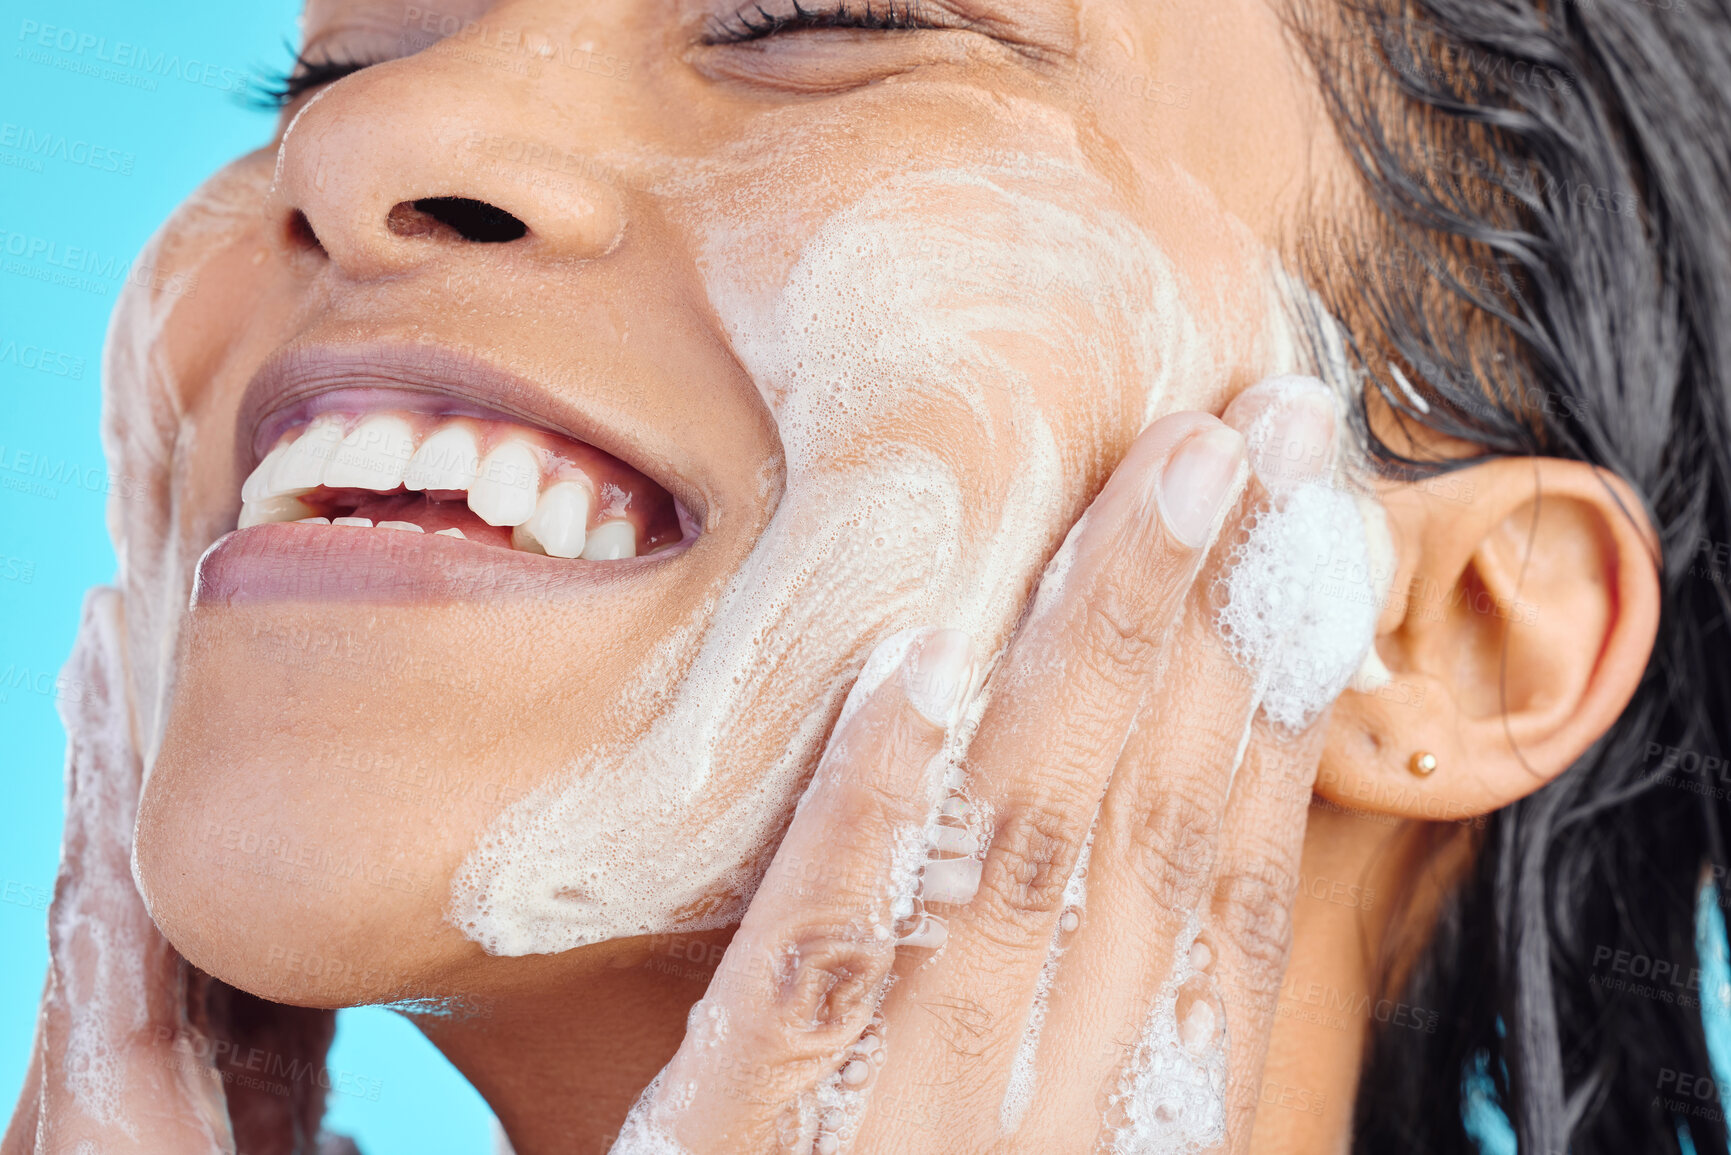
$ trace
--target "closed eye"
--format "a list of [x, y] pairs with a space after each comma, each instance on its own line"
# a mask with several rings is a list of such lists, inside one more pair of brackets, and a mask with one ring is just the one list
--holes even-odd
[[729, 17], [713, 21], [702, 43], [709, 46], [746, 43], [763, 40], [787, 32], [828, 29], [850, 29], [874, 31], [899, 31], [953, 27], [925, 17], [919, 0], [885, 0], [881, 3], [864, 0], [864, 4], [854, 4], [846, 0], [825, 0], [811, 8], [793, 0], [790, 13], [771, 13], [760, 3], [748, 3]]
[[252, 97], [255, 104], [267, 110], [282, 110], [309, 92], [358, 72], [379, 62], [375, 60], [350, 60], [328, 57], [309, 59], [305, 54], [297, 52], [289, 69], [285, 72], [267, 73], [261, 83], [255, 84]]

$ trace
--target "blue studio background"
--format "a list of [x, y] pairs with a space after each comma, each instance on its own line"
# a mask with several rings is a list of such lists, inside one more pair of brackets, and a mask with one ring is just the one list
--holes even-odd
[[[46, 960], [45, 911], [55, 874], [61, 818], [63, 735], [55, 710], [54, 677], [70, 650], [84, 590], [112, 578], [115, 563], [104, 527], [104, 471], [98, 436], [101, 349], [107, 321], [132, 258], [174, 206], [224, 162], [269, 140], [274, 116], [248, 107], [240, 88], [263, 70], [286, 68], [299, 0], [194, 0], [141, 4], [134, 0], [20, 0], [0, 16], [0, 733], [5, 739], [0, 827], [0, 1100], [9, 1116], [25, 1072]], [[329, 1066], [360, 1094], [332, 1094], [328, 1123], [358, 1140], [365, 1155], [481, 1154], [490, 1150], [492, 1118], [482, 1100], [408, 1022], [380, 1008], [343, 1011]], [[84, 250], [76, 276], [53, 263], [73, 246]], [[129, 58], [116, 58], [112, 45], [134, 45]]]

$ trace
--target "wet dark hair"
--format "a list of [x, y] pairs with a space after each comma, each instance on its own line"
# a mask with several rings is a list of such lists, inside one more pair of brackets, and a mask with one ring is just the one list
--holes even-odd
[[[1355, 1110], [1355, 1152], [1476, 1152], [1463, 1120], [1465, 1074], [1479, 1068], [1491, 1078], [1522, 1152], [1538, 1155], [1656, 1152], [1727, 1150], [1720, 1100], [1675, 1091], [1679, 1078], [1713, 1082], [1699, 1000], [1695, 902], [1704, 880], [1719, 900], [1731, 802], [1731, 575], [1731, 381], [1731, 5], [1718, 0], [1347, 0], [1344, 8], [1298, 14], [1295, 25], [1359, 175], [1365, 211], [1302, 239], [1326, 304], [1347, 322], [1352, 362], [1366, 374], [1359, 428], [1384, 471], [1408, 479], [1460, 466], [1426, 459], [1392, 431], [1419, 427], [1476, 445], [1479, 456], [1542, 455], [1584, 460], [1617, 473], [1638, 492], [1661, 540], [1661, 621], [1653, 656], [1632, 701], [1606, 736], [1555, 781], [1493, 815], [1474, 839], [1474, 864], [1445, 904], [1416, 965], [1395, 984], [1405, 1002], [1440, 1011], [1436, 1033], [1373, 1024]], [[1629, 958], [1665, 965], [1653, 997], [1616, 987]]]

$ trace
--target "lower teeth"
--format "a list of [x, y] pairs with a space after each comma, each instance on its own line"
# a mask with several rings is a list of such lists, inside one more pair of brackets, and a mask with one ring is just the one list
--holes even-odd
[[[376, 528], [419, 533], [425, 533], [425, 528], [414, 522], [399, 520], [386, 520], [375, 522], [365, 517], [346, 516], [333, 519], [325, 517], [309, 517], [296, 520], [296, 524], [331, 525], [366, 528]], [[436, 535], [453, 537], [466, 540], [466, 537], [460, 529], [453, 527], [447, 529], [435, 531]]]
[[[581, 556], [587, 560], [612, 560], [637, 556], [638, 537], [635, 528], [623, 520], [604, 521], [590, 531]], [[393, 519], [375, 521], [371, 518], [353, 515], [335, 516], [310, 516], [294, 519], [295, 524], [384, 529], [415, 533], [429, 533], [465, 540], [470, 540], [462, 530], [456, 527], [432, 531], [413, 521]], [[524, 526], [513, 527], [511, 543], [514, 550], [546, 556], [547, 551]], [[659, 553], [675, 546], [678, 542], [663, 542], [648, 552]], [[242, 527], [253, 523], [243, 519]]]

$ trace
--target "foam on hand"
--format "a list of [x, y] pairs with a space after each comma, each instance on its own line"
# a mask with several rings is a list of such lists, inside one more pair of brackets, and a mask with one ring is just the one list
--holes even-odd
[[1328, 578], [1337, 565], [1346, 572], [1369, 573], [1370, 561], [1359, 505], [1352, 496], [1319, 484], [1306, 484], [1255, 516], [1243, 540], [1234, 546], [1217, 623], [1234, 657], [1263, 681], [1261, 708], [1270, 720], [1292, 731], [1303, 729], [1346, 688], [1372, 646], [1377, 609], [1373, 597], [1359, 598], [1346, 581]]
[[1014, 1057], [999, 1111], [1000, 1130], [1007, 1135], [1017, 1131], [1035, 1095], [1038, 1051], [1048, 1010], [1051, 990], [1056, 978], [1058, 966], [1066, 950], [1068, 936], [1077, 929], [1086, 904], [1087, 876], [1098, 820], [1098, 811], [1062, 895], [1060, 914], [1048, 945], [1047, 956], [1038, 975], [1026, 1023]]
[[664, 1109], [662, 1097], [663, 1074], [657, 1075], [637, 1098], [609, 1151], [609, 1155], [692, 1155], [673, 1134], [671, 1124], [677, 1113]]
[[1108, 1104], [1112, 1155], [1195, 1155], [1219, 1148], [1226, 1140], [1225, 1107], [1229, 1053], [1224, 1019], [1214, 977], [1198, 960], [1209, 953], [1197, 951], [1201, 920], [1194, 916], [1176, 944], [1174, 970], [1157, 994], [1133, 1056]]
[[[1361, 688], [1373, 688], [1381, 664], [1374, 651], [1375, 625], [1392, 576], [1393, 552], [1381, 508], [1339, 459], [1321, 469], [1281, 476], [1282, 457], [1275, 447], [1272, 466], [1258, 467], [1268, 498], [1239, 531], [1213, 593], [1218, 608], [1216, 625], [1236, 660], [1257, 678], [1261, 709], [1268, 719], [1290, 732], [1306, 727], [1357, 678]], [[1302, 389], [1326, 394], [1326, 386], [1312, 378], [1286, 377], [1260, 384], [1276, 398], [1245, 431], [1249, 447], [1278, 446], [1274, 421], [1287, 397]]]

